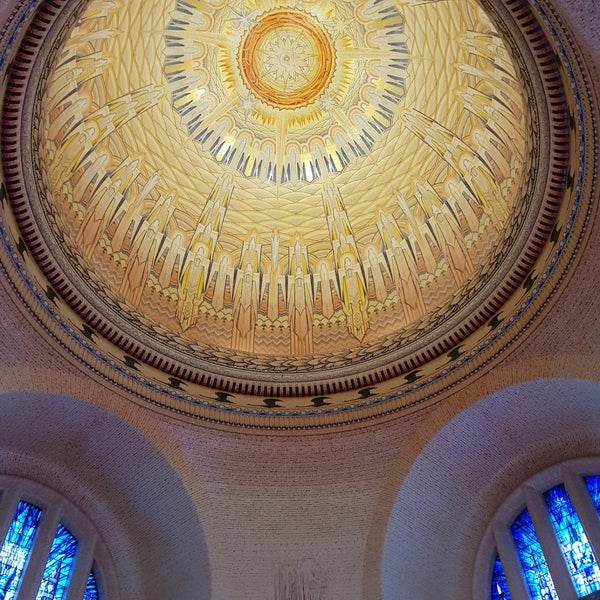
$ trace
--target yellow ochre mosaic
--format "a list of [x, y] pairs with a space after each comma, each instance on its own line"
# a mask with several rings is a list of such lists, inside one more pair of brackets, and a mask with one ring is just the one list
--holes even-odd
[[[180, 412], [243, 424], [269, 418], [346, 421], [349, 410], [360, 409], [362, 417], [414, 407], [478, 358], [532, 302], [573, 223], [571, 206], [579, 200], [575, 166], [581, 151], [577, 100], [542, 17], [522, 0], [96, 0], [40, 2], [37, 10], [16, 23], [25, 30], [4, 56], [5, 105], [2, 134], [3, 184], [0, 207], [15, 269], [22, 269], [57, 340], [103, 376], [155, 403]], [[24, 124], [13, 127], [13, 110]]]
[[185, 343], [263, 354], [306, 356], [337, 352], [416, 326], [489, 266], [527, 175], [527, 115], [522, 88], [506, 47], [476, 2], [400, 4], [391, 1], [278, 3], [267, 0], [232, 2], [127, 2], [90, 2], [58, 51], [41, 97], [38, 162], [48, 188], [47, 209], [54, 213], [76, 269], [93, 273], [104, 293], [140, 312]]

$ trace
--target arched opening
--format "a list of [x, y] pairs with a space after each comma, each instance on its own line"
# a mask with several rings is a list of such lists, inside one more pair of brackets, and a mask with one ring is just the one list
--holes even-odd
[[600, 458], [589, 458], [563, 463], [538, 474], [516, 489], [498, 510], [486, 532], [476, 564], [476, 572], [492, 571], [487, 590], [479, 590], [479, 596], [491, 599], [518, 600], [590, 599], [600, 597], [600, 568], [597, 556], [600, 549], [600, 520], [597, 515], [600, 504]]
[[488, 565], [483, 571], [476, 561], [486, 530], [499, 508], [512, 492], [535, 475], [562, 461], [600, 455], [600, 384], [581, 380], [543, 379], [508, 387], [480, 400], [459, 414], [438, 431], [418, 457], [399, 488], [390, 516], [385, 536], [381, 568], [382, 596], [384, 600], [426, 600], [441, 596], [448, 600], [480, 599], [483, 589], [489, 594], [492, 568], [492, 547], [488, 548]]
[[81, 600], [104, 600], [102, 580], [105, 574], [110, 581], [114, 576], [111, 562], [106, 560], [107, 552], [102, 541], [91, 522], [67, 500], [48, 488], [24, 479], [0, 476], [0, 594], [3, 599], [9, 600], [19, 597], [33, 597], [37, 600], [58, 600], [69, 597]]
[[[159, 450], [138, 430], [115, 415], [74, 398], [39, 392], [7, 392], [0, 395], [0, 421], [3, 425], [0, 447], [0, 474], [38, 483], [65, 499], [85, 515], [95, 528], [107, 551], [104, 561], [111, 566], [115, 577], [103, 577], [105, 600], [140, 598], [175, 598], [200, 600], [209, 598], [211, 590], [208, 551], [197, 509], [174, 467]], [[71, 522], [64, 521], [75, 535], [76, 529]], [[24, 498], [35, 503], [36, 494]]]

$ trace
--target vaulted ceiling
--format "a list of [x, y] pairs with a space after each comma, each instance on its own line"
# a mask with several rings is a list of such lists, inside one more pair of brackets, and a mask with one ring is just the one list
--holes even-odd
[[41, 297], [30, 309], [50, 315], [57, 335], [83, 360], [128, 389], [142, 387], [154, 403], [209, 420], [261, 427], [261, 418], [287, 429], [359, 421], [376, 413], [390, 414], [429, 400], [436, 384], [447, 386], [490, 359], [490, 345], [508, 345], [530, 322], [529, 306], [551, 295], [581, 238], [589, 212], [591, 183], [578, 167], [593, 168], [593, 125], [580, 100], [588, 96], [584, 76], [562, 31], [523, 2], [496, 3], [382, 2], [246, 3], [162, 2], [98, 2], [43, 3], [27, 27], [28, 3], [13, 21], [15, 43], [6, 45], [7, 89], [3, 134], [8, 244], [22, 253], [16, 261], [17, 281]]
[[442, 594], [450, 600], [481, 597], [475, 561], [490, 518], [518, 485], [557, 462], [598, 455], [599, 261], [597, 85], [600, 75], [600, 14], [595, 0], [332, 2], [93, 1], [9, 3], [0, 7], [7, 22], [0, 44], [4, 106], [2, 130], [0, 382], [0, 473], [33, 479], [61, 493], [91, 519], [110, 552], [113, 597], [147, 599], [280, 600], [278, 582], [308, 572], [325, 599], [429, 600]]

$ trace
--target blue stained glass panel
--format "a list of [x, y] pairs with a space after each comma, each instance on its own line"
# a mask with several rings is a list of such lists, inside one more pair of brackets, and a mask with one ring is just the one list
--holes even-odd
[[511, 531], [522, 568], [524, 577], [530, 596], [531, 600], [559, 600], [549, 569], [528, 510], [526, 508], [517, 518], [511, 527]]
[[597, 511], [600, 517], [600, 476], [596, 475], [597, 476], [589, 476], [584, 478], [586, 485]]
[[46, 564], [36, 600], [62, 600], [66, 595], [75, 558], [77, 547], [77, 541], [69, 531], [59, 522]]
[[4, 600], [11, 600], [16, 597], [21, 582], [22, 576], [28, 561], [38, 528], [42, 513], [41, 509], [24, 501], [20, 501], [0, 550], [0, 597]]
[[492, 600], [511, 600], [511, 598], [503, 567], [499, 557], [497, 554], [494, 566], [492, 580], [492, 587], [491, 596]]
[[564, 485], [559, 485], [547, 491], [544, 496], [550, 519], [578, 596], [582, 597], [600, 589], [600, 570], [596, 558], [590, 545], [582, 525]]
[[96, 580], [93, 572], [90, 572], [87, 580], [86, 587], [84, 595], [83, 600], [99, 600], [99, 593]]

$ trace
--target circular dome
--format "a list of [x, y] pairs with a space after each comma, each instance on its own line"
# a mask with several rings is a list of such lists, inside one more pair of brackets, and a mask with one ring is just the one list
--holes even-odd
[[45, 294], [42, 303], [75, 353], [111, 379], [164, 406], [214, 419], [247, 423], [264, 416], [345, 420], [350, 408], [385, 412], [415, 403], [400, 397], [444, 376], [491, 344], [504, 328], [499, 325], [538, 293], [531, 268], [544, 272], [556, 257], [555, 236], [570, 233], [555, 225], [560, 209], [568, 219], [574, 201], [563, 202], [569, 162], [580, 158], [568, 149], [569, 108], [577, 103], [572, 92], [566, 93], [562, 79], [572, 76], [555, 62], [558, 41], [524, 1], [461, 3], [323, 0], [305, 1], [101, 0], [42, 2], [29, 20], [27, 2], [13, 20], [13, 37], [5, 36], [5, 70], [9, 73], [2, 134], [4, 175], [15, 227], [8, 226], [7, 245], [21, 251], [28, 286]]

